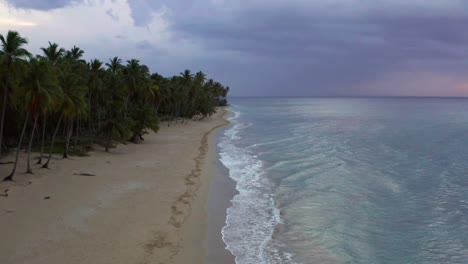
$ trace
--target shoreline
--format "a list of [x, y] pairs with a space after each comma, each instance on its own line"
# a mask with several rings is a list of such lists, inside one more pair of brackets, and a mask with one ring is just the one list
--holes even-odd
[[[214, 116], [200, 121], [174, 124], [169, 127], [162, 126], [160, 133], [146, 135], [143, 144], [120, 145], [109, 153], [98, 150], [92, 152], [90, 157], [73, 157], [69, 160], [53, 160], [52, 169], [44, 171], [35, 167], [33, 176], [23, 174], [23, 159], [18, 169], [17, 183], [0, 183], [0, 192], [9, 189], [9, 197], [0, 197], [0, 231], [4, 238], [0, 242], [0, 263], [7, 263], [171, 263], [196, 263], [203, 263], [206, 256], [204, 248], [207, 227], [206, 206], [209, 187], [216, 174], [213, 161], [216, 161], [216, 130], [230, 123], [224, 118], [228, 111], [222, 108]], [[77, 176], [73, 173], [93, 173], [94, 177]], [[9, 166], [3, 164], [0, 168], [2, 174], [9, 170]], [[186, 243], [191, 240], [199, 243]]]
[[[208, 213], [208, 219], [207, 224], [211, 227], [206, 229], [206, 239], [207, 251], [206, 262], [207, 264], [230, 263], [235, 264], [235, 257], [227, 248], [227, 246], [223, 239], [222, 230], [226, 224], [227, 210], [232, 204], [232, 200], [238, 193], [236, 186], [236, 182], [230, 178], [229, 169], [221, 162], [220, 147], [216, 144], [216, 163], [214, 167], [216, 171], [216, 175], [212, 181], [208, 195], [207, 207]], [[217, 135], [218, 139], [229, 127], [225, 127], [217, 131]]]
[[[227, 119], [227, 115], [231, 114], [229, 110], [224, 109], [222, 117], [226, 122], [213, 128], [203, 136], [202, 143], [199, 149], [199, 155], [195, 158], [196, 168], [192, 175], [196, 175], [200, 184], [196, 190], [192, 190], [195, 194], [194, 199], [192, 203], [190, 212], [187, 216], [181, 229], [181, 249], [178, 254], [174, 256], [174, 263], [178, 264], [195, 263], [235, 263], [234, 257], [225, 247], [224, 241], [222, 240], [221, 229], [217, 230], [211, 225], [210, 216], [213, 211], [209, 208], [209, 204], [212, 199], [212, 190], [213, 184], [220, 176], [219, 166], [220, 162], [218, 158], [219, 154], [217, 150], [217, 133], [223, 128], [231, 124]], [[225, 217], [227, 207], [223, 208], [218, 207], [215, 213], [222, 213]], [[216, 262], [211, 261], [213, 248], [216, 252]], [[223, 222], [221, 228], [226, 223]], [[216, 224], [219, 224], [219, 220]]]

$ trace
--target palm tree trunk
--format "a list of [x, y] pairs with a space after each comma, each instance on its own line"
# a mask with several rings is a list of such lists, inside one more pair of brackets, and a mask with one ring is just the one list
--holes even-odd
[[59, 118], [59, 120], [55, 129], [51, 143], [50, 150], [49, 149], [49, 154], [47, 162], [41, 167], [43, 168], [49, 168], [49, 164], [52, 157], [52, 155], [55, 139], [60, 127], [61, 122], [63, 117], [63, 113], [62, 113]]
[[98, 124], [97, 128], [99, 129], [101, 126], [101, 110], [98, 104], [97, 108], [98, 116]]
[[68, 129], [66, 137], [66, 142], [64, 154], [63, 153], [63, 158], [69, 158], [68, 151], [69, 153], [69, 144], [71, 137], [73, 129], [73, 118], [69, 118], [68, 127]]
[[155, 108], [155, 115], [158, 116], [158, 111], [161, 104], [161, 102], [158, 102]]
[[10, 74], [10, 64], [7, 65], [8, 69], [6, 79], [4, 87], [4, 96], [3, 100], [2, 111], [0, 127], [0, 158], [1, 158], [3, 143], [3, 138], [4, 124], [6, 108], [7, 103], [8, 91], [8, 86]]
[[29, 142], [28, 148], [27, 161], [27, 173], [32, 174], [32, 170], [30, 164], [30, 156], [33, 140], [36, 127], [39, 114], [40, 113], [36, 113], [34, 118], [34, 122], [32, 131], [31, 136]]
[[127, 95], [126, 99], [125, 97], [124, 110], [124, 120], [128, 119], [127, 118], [127, 114], [129, 99], [129, 95]]
[[17, 166], [19, 154], [22, 142], [24, 136], [28, 121], [29, 117], [29, 112], [27, 112], [27, 113], [22, 130], [19, 140], [18, 146], [16, 151], [16, 155], [14, 165], [11, 173], [9, 173], [11, 174], [2, 180], [4, 181], [13, 181], [13, 178], [15, 174]]
[[47, 114], [45, 113], [44, 113], [42, 130], [42, 134], [41, 149], [39, 159], [37, 163], [38, 164], [42, 164], [42, 159], [44, 148], [45, 137], [46, 127], [46, 118]]
[[90, 127], [88, 127], [90, 134], [92, 130], [92, 113], [91, 109], [92, 105], [91, 106], [92, 100], [91, 93], [91, 89], [89, 89], [88, 102], [88, 124], [89, 122], [88, 126]]
[[112, 129], [111, 132], [109, 134], [107, 142], [105, 149], [106, 152], [109, 152], [109, 150], [112, 140]]
[[80, 121], [78, 116], [76, 119], [76, 128], [75, 128], [76, 130], [74, 142], [74, 147], [76, 147], [78, 143], [79, 133], [80, 125]]

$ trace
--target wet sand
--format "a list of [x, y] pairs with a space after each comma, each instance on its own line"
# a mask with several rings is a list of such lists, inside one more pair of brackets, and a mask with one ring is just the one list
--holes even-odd
[[[208, 209], [208, 217], [207, 224], [211, 227], [206, 229], [206, 242], [207, 248], [206, 262], [207, 264], [230, 263], [235, 264], [235, 257], [226, 249], [226, 245], [222, 239], [221, 231], [226, 223], [226, 209], [232, 205], [231, 200], [237, 193], [236, 184], [229, 176], [229, 171], [219, 160], [219, 149], [218, 147], [216, 162], [213, 167], [217, 173], [211, 183], [210, 189], [208, 193], [208, 200], [206, 205]], [[217, 132], [218, 134], [223, 132], [224, 128]]]

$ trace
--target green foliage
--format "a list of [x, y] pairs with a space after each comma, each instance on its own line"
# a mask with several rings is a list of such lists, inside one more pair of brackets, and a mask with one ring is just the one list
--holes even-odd
[[21, 77], [15, 96], [18, 108], [22, 108], [26, 111], [30, 111], [34, 114], [40, 112], [48, 112], [54, 107], [54, 100], [58, 100], [62, 94], [55, 75], [52, 73], [49, 62], [45, 59], [40, 57], [36, 58], [31, 58], [25, 68]]
[[[151, 73], [149, 68], [136, 59], [128, 59], [125, 63], [118, 57], [111, 58], [106, 64], [96, 58], [86, 62], [83, 58], [85, 52], [75, 45], [67, 51], [54, 42], [48, 42], [47, 46], [41, 48], [42, 56], [31, 57], [30, 53], [23, 46], [28, 42], [15, 31], [9, 31], [6, 36], [0, 35], [0, 89], [0, 96], [4, 95], [6, 90], [12, 100], [8, 100], [4, 112], [11, 118], [7, 118], [5, 127], [9, 129], [7, 144], [13, 146], [18, 140], [25, 114], [30, 113], [32, 118], [28, 122], [28, 128], [39, 115], [38, 130], [44, 134], [40, 138], [51, 143], [50, 147], [45, 146], [44, 151], [67, 152], [70, 144], [70, 152], [86, 149], [96, 143], [104, 145], [108, 151], [116, 142], [124, 142], [128, 140], [139, 142], [148, 131], [158, 132], [161, 120], [201, 119], [215, 113], [218, 106], [227, 105], [226, 96], [230, 89], [211, 79], [207, 80], [205, 73], [185, 70], [176, 76], [164, 77], [157, 73]], [[53, 144], [56, 139], [58, 144]]]
[[130, 128], [133, 134], [142, 134], [145, 129], [149, 129], [155, 132], [159, 131], [159, 121], [158, 117], [154, 113], [153, 109], [149, 105], [145, 104], [140, 105], [135, 107], [131, 112], [131, 124]]
[[86, 117], [88, 115], [86, 97], [87, 88], [82, 82], [82, 78], [78, 74], [74, 73], [71, 69], [72, 68], [70, 64], [64, 63], [58, 77], [59, 83], [62, 89], [63, 93], [61, 100], [59, 102], [59, 108], [63, 113], [65, 117], [74, 117], [78, 116], [82, 118]]
[[19, 33], [15, 31], [10, 30], [5, 37], [0, 34], [0, 41], [2, 47], [0, 51], [0, 56], [3, 56], [6, 64], [10, 65], [15, 59], [23, 59], [31, 55], [26, 49], [22, 47], [28, 43], [27, 39], [21, 37]]
[[58, 48], [58, 44], [49, 42], [49, 47], [46, 48], [42, 47], [41, 49], [43, 52], [45, 56], [53, 65], [57, 63], [62, 57], [65, 52], [66, 51], [62, 48]]

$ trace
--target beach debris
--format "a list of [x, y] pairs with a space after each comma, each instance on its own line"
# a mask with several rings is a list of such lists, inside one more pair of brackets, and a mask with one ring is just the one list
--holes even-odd
[[74, 175], [83, 176], [97, 176], [95, 174], [85, 173], [74, 173]]
[[47, 196], [42, 199], [47, 200], [51, 198], [50, 196]]
[[0, 196], [7, 197], [8, 197], [8, 193], [9, 189], [8, 188], [4, 190], [3, 194], [0, 194]]
[[0, 162], [0, 165], [14, 164], [14, 162], [12, 161], [6, 161], [4, 162]]
[[13, 213], [16, 211], [4, 209], [4, 211], [7, 215], [9, 213]]

